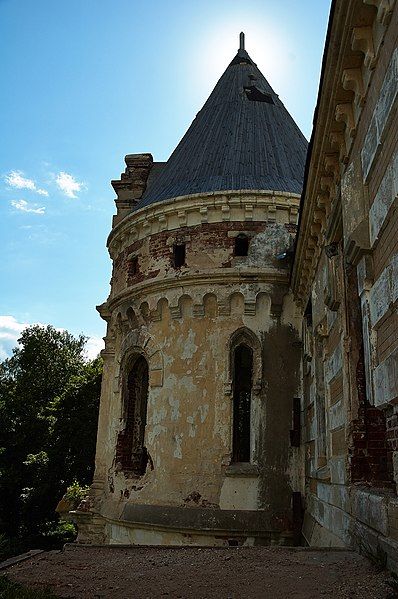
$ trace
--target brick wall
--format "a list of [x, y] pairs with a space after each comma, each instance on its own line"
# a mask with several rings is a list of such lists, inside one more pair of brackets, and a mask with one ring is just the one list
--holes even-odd
[[[186, 243], [186, 265], [196, 267], [195, 262], [196, 258], [201, 257], [206, 253], [211, 260], [207, 264], [208, 269], [213, 261], [213, 267], [222, 267], [227, 268], [233, 266], [235, 237], [230, 232], [247, 232], [249, 236], [263, 232], [273, 226], [263, 222], [248, 222], [229, 222], [207, 223], [191, 227], [182, 227], [175, 230], [160, 232], [151, 236], [147, 239], [136, 241], [121, 252], [114, 262], [114, 277], [128, 286], [139, 283], [145, 280], [152, 279], [159, 275], [160, 271], [156, 264], [161, 262], [167, 271], [173, 269], [173, 243]], [[291, 236], [295, 235], [297, 227], [293, 224], [284, 224], [284, 228]], [[131, 273], [130, 262], [132, 254], [138, 257], [135, 273]], [[223, 249], [225, 260], [217, 260]], [[275, 265], [279, 268], [286, 265], [280, 264], [275, 259]]]
[[385, 412], [376, 408], [369, 406], [361, 406], [359, 414], [359, 418], [352, 422], [350, 426], [351, 439], [352, 443], [349, 450], [349, 459], [351, 479], [352, 482], [365, 482], [380, 487], [392, 487], [392, 466], [391, 445], [389, 436], [388, 425], [386, 421]]
[[375, 280], [379, 277], [381, 273], [389, 263], [394, 254], [398, 254], [398, 210], [391, 209], [385, 228], [374, 250], [374, 276]]

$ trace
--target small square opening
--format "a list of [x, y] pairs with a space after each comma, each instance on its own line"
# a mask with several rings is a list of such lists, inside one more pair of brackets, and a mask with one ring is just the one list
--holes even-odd
[[184, 244], [175, 244], [173, 247], [173, 263], [175, 268], [178, 268], [185, 265], [186, 249], [186, 245]]
[[138, 257], [136, 256], [132, 257], [131, 257], [128, 264], [128, 274], [130, 277], [135, 276], [138, 272]]
[[247, 235], [243, 234], [239, 234], [235, 239], [234, 255], [237, 256], [246, 256], [248, 255], [249, 245], [249, 239]]

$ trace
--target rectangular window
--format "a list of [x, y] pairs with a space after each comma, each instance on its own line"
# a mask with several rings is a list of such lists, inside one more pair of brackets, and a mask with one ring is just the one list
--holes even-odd
[[131, 258], [130, 259], [128, 265], [128, 276], [130, 277], [135, 276], [138, 272], [138, 258], [139, 257], [135, 256]]
[[234, 255], [242, 257], [243, 256], [248, 256], [249, 244], [249, 238], [244, 234], [239, 234], [235, 239]]
[[173, 263], [175, 268], [178, 268], [186, 264], [185, 263], [186, 248], [185, 244], [175, 244], [173, 247]]

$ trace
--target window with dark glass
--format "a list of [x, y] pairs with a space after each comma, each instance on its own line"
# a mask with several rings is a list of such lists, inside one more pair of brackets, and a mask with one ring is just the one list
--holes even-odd
[[251, 397], [252, 385], [253, 363], [253, 352], [251, 348], [244, 344], [240, 344], [234, 349], [233, 362], [233, 444], [232, 453], [234, 462], [250, 462], [251, 452], [250, 438], [251, 426]]

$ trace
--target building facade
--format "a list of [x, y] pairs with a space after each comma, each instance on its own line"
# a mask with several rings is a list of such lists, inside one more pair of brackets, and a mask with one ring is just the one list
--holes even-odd
[[292, 290], [303, 315], [303, 436], [306, 460], [304, 536], [310, 544], [352, 546], [366, 553], [381, 556], [390, 567], [398, 568], [398, 412], [398, 327], [397, 312], [398, 286], [398, 216], [397, 205], [398, 183], [398, 125], [397, 112], [398, 80], [398, 5], [395, 1], [357, 0], [333, 2], [302, 201], [299, 231], [292, 277]]
[[239, 50], [167, 163], [154, 163], [151, 154], [126, 155], [126, 171], [114, 182], [117, 211], [108, 243], [113, 265], [110, 297], [98, 308], [107, 325], [95, 476], [92, 489], [95, 496], [95, 523], [90, 525], [106, 543], [213, 544], [268, 542], [291, 543], [300, 518], [298, 464], [299, 448], [291, 448], [290, 437], [293, 404], [300, 387], [300, 345], [297, 315], [289, 287], [289, 258], [294, 241], [307, 146], [307, 142], [277, 96], [245, 50], [243, 33]]
[[398, 157], [397, 152], [398, 6], [395, 0], [333, 0], [313, 132], [304, 169], [307, 146], [303, 137], [277, 96], [244, 49], [244, 42], [168, 162], [155, 164], [150, 154], [126, 156], [126, 171], [114, 182], [117, 211], [108, 243], [113, 266], [110, 297], [99, 309], [107, 328], [95, 475], [89, 512], [78, 512], [80, 541], [115, 543], [191, 544], [293, 543], [302, 540], [312, 545], [349, 546], [384, 558], [393, 569], [398, 562], [398, 284], [397, 231]]

